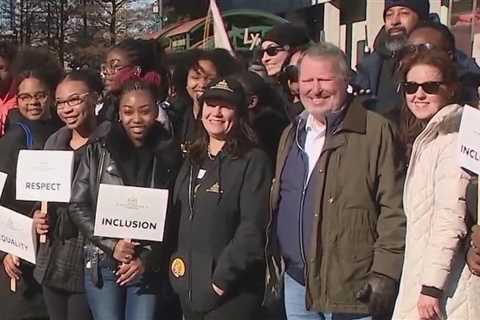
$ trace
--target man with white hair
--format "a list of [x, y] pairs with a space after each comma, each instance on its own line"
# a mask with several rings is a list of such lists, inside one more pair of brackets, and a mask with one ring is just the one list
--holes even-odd
[[402, 208], [403, 168], [390, 124], [382, 117], [365, 109], [347, 93], [350, 71], [345, 55], [340, 49], [329, 43], [319, 43], [308, 48], [299, 62], [299, 96], [306, 109], [283, 133], [278, 149], [276, 173], [271, 195], [271, 217], [267, 234], [268, 279], [267, 297], [278, 296], [284, 283], [285, 303], [288, 320], [310, 319], [333, 320], [381, 319], [388, 316], [393, 309], [403, 261], [405, 229], [405, 218]]

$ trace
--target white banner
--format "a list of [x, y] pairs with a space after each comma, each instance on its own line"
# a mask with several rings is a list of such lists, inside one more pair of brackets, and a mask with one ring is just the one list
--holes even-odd
[[35, 264], [36, 262], [35, 258], [36, 254], [36, 235], [33, 228], [33, 219], [3, 207], [0, 207], [0, 251], [8, 253]]
[[162, 241], [163, 237], [166, 214], [168, 201], [168, 190], [101, 184], [99, 190], [96, 213], [94, 235], [114, 238]]
[[71, 194], [71, 184], [73, 171], [74, 151], [56, 151], [34, 150], [21, 150], [19, 155], [17, 167], [16, 194], [17, 200], [45, 201], [62, 202], [69, 202]]
[[215, 48], [222, 48], [228, 50], [233, 56], [234, 54], [227, 32], [224, 25], [222, 16], [215, 0], [210, 0], [210, 10], [212, 14], [213, 25], [214, 29], [214, 40]]

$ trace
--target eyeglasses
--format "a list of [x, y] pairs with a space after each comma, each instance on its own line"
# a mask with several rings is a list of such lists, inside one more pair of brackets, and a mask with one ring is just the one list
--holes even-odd
[[27, 93], [21, 93], [17, 95], [17, 99], [23, 103], [26, 104], [32, 103], [34, 100], [37, 101], [42, 102], [42, 103], [46, 101], [49, 96], [48, 93], [44, 92], [38, 92], [32, 95]]
[[90, 92], [86, 92], [81, 94], [71, 96], [69, 99], [61, 101], [57, 100], [55, 104], [56, 108], [59, 110], [65, 109], [65, 105], [68, 105], [70, 107], [74, 107], [78, 105], [79, 105], [85, 101]]
[[420, 86], [424, 92], [428, 94], [436, 94], [438, 93], [443, 82], [442, 82], [431, 81], [422, 83], [410, 82], [404, 82], [402, 85], [403, 89], [406, 94], [415, 94]]
[[123, 65], [105, 64], [101, 64], [101, 74], [104, 76], [108, 74], [113, 75], [123, 70], [128, 67], [132, 66], [130, 65]]
[[430, 43], [423, 43], [421, 44], [414, 44], [408, 45], [401, 49], [398, 56], [400, 60], [401, 60], [408, 56], [418, 54], [418, 53], [433, 50], [439, 50], [447, 53], [451, 52], [445, 48], [441, 47], [439, 47]]
[[274, 56], [278, 54], [279, 52], [289, 50], [285, 47], [279, 46], [271, 46], [265, 49], [261, 49], [257, 52], [259, 52], [259, 56], [262, 57], [263, 57], [265, 52], [269, 56]]

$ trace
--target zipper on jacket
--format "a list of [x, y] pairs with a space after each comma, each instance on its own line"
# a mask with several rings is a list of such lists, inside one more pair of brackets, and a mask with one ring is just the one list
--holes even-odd
[[[188, 231], [191, 235], [193, 232], [193, 222], [194, 208], [193, 204], [194, 200], [193, 188], [193, 167], [194, 166], [190, 165], [190, 171], [188, 187], [188, 191], [189, 213], [189, 218], [188, 216], [190, 230]], [[190, 240], [188, 251], [188, 261], [191, 266], [187, 266], [188, 270], [188, 281], [187, 285], [188, 287], [188, 300], [192, 303], [192, 284], [191, 286], [192, 281], [191, 276], [192, 278], [192, 247]]]
[[[304, 174], [304, 175], [300, 205], [298, 214], [299, 220], [298, 229], [299, 227], [299, 238], [301, 255], [302, 261], [304, 264], [304, 269], [306, 269], [306, 257], [305, 250], [303, 242], [303, 215], [304, 203], [306, 191], [308, 180], [308, 174]], [[299, 143], [298, 138], [299, 129], [301, 121], [300, 120], [297, 126], [297, 130], [295, 140], [297, 147], [302, 151], [302, 158], [306, 155], [308, 159], [308, 155], [304, 149]], [[307, 171], [308, 169], [308, 161], [307, 162]], [[305, 160], [304, 163], [305, 166]]]
[[103, 172], [104, 162], [106, 150], [105, 152], [105, 144], [101, 145], [104, 147], [101, 154], [100, 159], [100, 164], [97, 173], [97, 186], [99, 186], [100, 185]]

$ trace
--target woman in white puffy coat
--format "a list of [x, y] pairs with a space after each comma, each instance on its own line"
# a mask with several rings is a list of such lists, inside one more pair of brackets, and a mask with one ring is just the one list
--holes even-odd
[[465, 263], [465, 255], [468, 245], [466, 238], [468, 228], [466, 224], [465, 193], [469, 177], [457, 164], [457, 139], [462, 110], [461, 106], [454, 104], [458, 84], [454, 65], [445, 53], [438, 50], [419, 51], [404, 61], [404, 81], [402, 85], [405, 103], [400, 127], [404, 145], [410, 159], [404, 190], [404, 208], [407, 219], [407, 227], [405, 257], [399, 294], [396, 303], [393, 319], [400, 320], [434, 320], [438, 319], [461, 320], [480, 320], [480, 282], [478, 277], [472, 275]]

